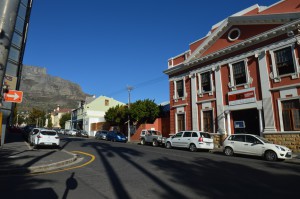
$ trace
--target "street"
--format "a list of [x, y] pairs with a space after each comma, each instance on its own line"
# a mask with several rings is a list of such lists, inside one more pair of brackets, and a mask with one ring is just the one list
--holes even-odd
[[162, 147], [143, 146], [130, 143], [121, 143], [82, 138], [70, 138], [63, 136], [61, 143], [62, 148], [68, 151], [80, 151], [95, 156], [95, 160], [89, 163], [90, 156], [79, 154], [85, 159], [73, 166], [84, 165], [80, 167], [51, 173], [35, 175], [16, 175], [0, 176], [0, 190], [1, 198], [41, 198], [45, 199], [64, 198], [77, 199], [86, 198], [90, 199], [103, 198], [116, 198], [120, 199], [139, 198], [284, 198], [295, 198], [299, 194], [300, 166], [283, 162], [268, 162], [260, 158], [242, 157], [227, 157], [222, 154], [198, 151], [193, 153], [186, 150], [172, 149], [166, 149]]

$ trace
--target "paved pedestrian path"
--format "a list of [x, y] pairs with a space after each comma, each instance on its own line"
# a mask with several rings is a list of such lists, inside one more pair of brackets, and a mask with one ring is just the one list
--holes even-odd
[[0, 160], [1, 164], [0, 169], [0, 174], [19, 173], [30, 173], [41, 172], [56, 169], [59, 167], [65, 166], [77, 160], [77, 156], [75, 154], [68, 152], [64, 150], [47, 148], [39, 149], [33, 149], [24, 140], [21, 133], [7, 133], [6, 143], [0, 148]]

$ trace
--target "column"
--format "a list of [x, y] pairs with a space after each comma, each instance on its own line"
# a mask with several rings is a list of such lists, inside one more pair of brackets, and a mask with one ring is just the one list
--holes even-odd
[[221, 75], [220, 66], [214, 66], [215, 70], [215, 81], [216, 97], [217, 113], [218, 133], [223, 134], [227, 133], [226, 132], [226, 129], [224, 111], [223, 93], [222, 88], [222, 82]]
[[273, 106], [273, 102], [271, 92], [268, 90], [270, 89], [269, 74], [267, 69], [268, 67], [266, 59], [266, 53], [267, 52], [263, 51], [258, 55], [259, 71], [261, 82], [262, 100], [263, 114], [265, 123], [264, 132], [276, 132], [275, 126], [275, 122]]
[[199, 124], [198, 113], [197, 96], [197, 83], [196, 76], [197, 75], [193, 74], [191, 76], [190, 74], [191, 80], [191, 91], [190, 89], [191, 96], [191, 100], [192, 118], [191, 117], [192, 124], [192, 130], [197, 131], [199, 130]]
[[263, 133], [263, 122], [262, 109], [258, 109], [259, 113], [259, 122], [260, 136], [264, 136], [262, 135]]
[[227, 134], [228, 136], [231, 135], [231, 122], [230, 111], [226, 110], [228, 111], [225, 111], [227, 120]]

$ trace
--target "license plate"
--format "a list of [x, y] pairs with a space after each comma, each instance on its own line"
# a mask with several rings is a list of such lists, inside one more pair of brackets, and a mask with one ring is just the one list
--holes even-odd
[[52, 145], [52, 143], [50, 142], [45, 142], [45, 145]]
[[206, 145], [210, 146], [210, 143], [206, 143]]

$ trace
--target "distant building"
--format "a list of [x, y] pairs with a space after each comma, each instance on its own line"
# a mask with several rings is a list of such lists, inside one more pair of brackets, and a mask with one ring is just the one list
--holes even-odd
[[104, 117], [106, 112], [109, 108], [114, 107], [118, 105], [126, 105], [123, 103], [118, 101], [111, 98], [105, 96], [101, 96], [97, 98], [94, 96], [92, 97], [88, 97], [83, 101], [80, 102], [78, 108], [72, 110], [71, 120], [72, 120], [71, 128], [86, 130], [89, 134], [90, 136], [94, 136], [97, 130], [100, 130], [105, 122], [105, 118]]
[[216, 138], [220, 136], [219, 145], [224, 137], [232, 134], [244, 132], [263, 136], [276, 143], [285, 145], [296, 151], [300, 151], [300, 65], [299, 61], [300, 53], [300, 11], [299, 0], [282, 0], [268, 7], [255, 5], [245, 9], [225, 19], [212, 27], [208, 34], [202, 38], [191, 43], [188, 50], [168, 60], [168, 69], [163, 72], [169, 76], [170, 96], [170, 122], [171, 134], [184, 130], [199, 130], [214, 133]]
[[53, 112], [51, 112], [51, 114], [52, 128], [61, 128], [60, 124], [60, 120], [62, 117], [64, 115], [68, 113], [70, 113], [71, 115], [72, 109], [60, 109], [60, 108], [59, 104], [56, 109], [55, 108]]

